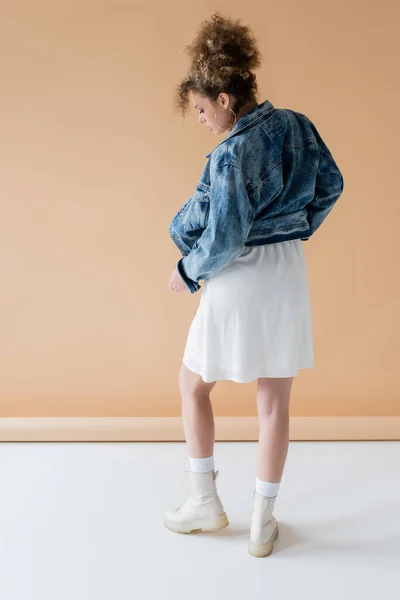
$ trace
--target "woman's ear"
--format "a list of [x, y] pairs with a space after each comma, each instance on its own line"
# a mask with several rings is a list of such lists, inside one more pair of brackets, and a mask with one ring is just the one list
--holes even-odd
[[219, 97], [221, 103], [224, 108], [229, 107], [229, 103], [230, 99], [228, 94], [224, 93], [221, 93]]

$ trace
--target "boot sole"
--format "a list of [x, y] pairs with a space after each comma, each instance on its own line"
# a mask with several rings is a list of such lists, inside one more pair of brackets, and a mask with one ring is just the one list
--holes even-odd
[[166, 517], [164, 517], [164, 526], [171, 531], [175, 533], [188, 534], [196, 531], [211, 532], [219, 530], [227, 527], [229, 523], [226, 513], [223, 513], [217, 517], [203, 521], [193, 522], [191, 527], [190, 523], [184, 526], [177, 524], [170, 520]]
[[279, 532], [278, 524], [269, 542], [265, 544], [259, 544], [255, 543], [250, 540], [248, 550], [250, 555], [254, 557], [261, 558], [269, 556], [273, 549], [274, 541], [278, 538]]

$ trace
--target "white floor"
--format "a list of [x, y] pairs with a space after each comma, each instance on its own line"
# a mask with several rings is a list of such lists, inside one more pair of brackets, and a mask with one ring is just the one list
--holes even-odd
[[216, 534], [175, 535], [162, 526], [164, 507], [179, 505], [185, 495], [187, 483], [186, 446], [182, 443], [76, 443], [0, 444], [0, 600], [184, 600], [245, 599], [364, 600], [400, 597], [400, 442], [293, 442], [290, 446], [286, 467], [274, 513], [280, 524], [280, 534], [271, 557], [256, 560], [246, 553], [254, 490], [256, 443], [216, 443], [219, 492], [230, 521], [230, 527]]

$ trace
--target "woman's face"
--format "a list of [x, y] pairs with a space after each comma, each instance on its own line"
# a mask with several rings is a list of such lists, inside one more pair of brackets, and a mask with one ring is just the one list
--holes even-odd
[[209, 99], [192, 92], [191, 96], [193, 104], [199, 115], [199, 122], [209, 128], [210, 131], [217, 135], [228, 131], [232, 126], [234, 119], [232, 112], [228, 110], [230, 101], [229, 94], [221, 93], [215, 102]]

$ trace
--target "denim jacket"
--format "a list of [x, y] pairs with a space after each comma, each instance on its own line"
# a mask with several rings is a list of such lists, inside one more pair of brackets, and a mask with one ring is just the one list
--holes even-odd
[[295, 239], [308, 240], [327, 217], [343, 190], [343, 177], [329, 150], [311, 121], [304, 115], [288, 109], [277, 109], [267, 100], [242, 117], [228, 135], [206, 158], [208, 159], [195, 192], [176, 214], [169, 227], [169, 233], [182, 255], [176, 268], [192, 294], [200, 289], [199, 281], [210, 278], [242, 254], [245, 247], [276, 243]]

